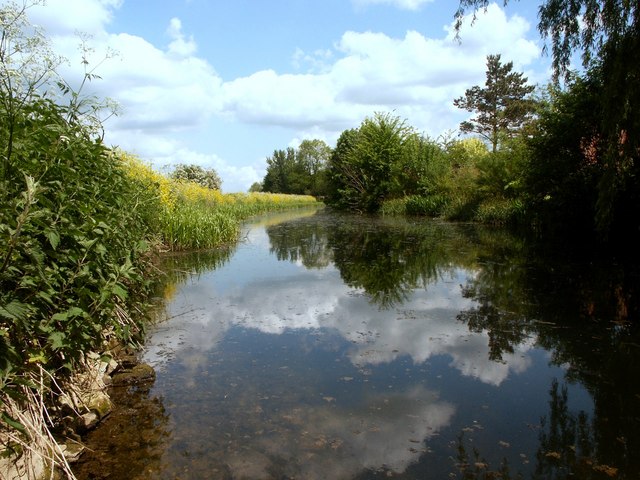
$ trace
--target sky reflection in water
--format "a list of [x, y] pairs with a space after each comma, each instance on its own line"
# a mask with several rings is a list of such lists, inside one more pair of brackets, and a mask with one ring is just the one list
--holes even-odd
[[[426, 283], [403, 291], [404, 301], [380, 306], [364, 288], [342, 280], [347, 276], [330, 259], [308, 269], [301, 258], [277, 259], [273, 242], [277, 242], [277, 227], [257, 223], [248, 227], [245, 239], [224, 265], [192, 276], [179, 286], [166, 306], [167, 318], [150, 336], [143, 359], [156, 367], [159, 375], [151, 394], [161, 396], [170, 419], [172, 433], [158, 478], [301, 478], [375, 478], [380, 472], [412, 478], [443, 478], [456, 471], [454, 459], [460, 442], [473, 441], [487, 461], [499, 462], [507, 457], [514, 471], [530, 472], [538, 443], [537, 423], [548, 413], [548, 393], [552, 378], [563, 378], [563, 369], [549, 366], [549, 354], [535, 346], [535, 335], [529, 335], [493, 361], [487, 331], [473, 332], [457, 318], [460, 312], [478, 309], [477, 301], [463, 294], [463, 287], [479, 273], [475, 270], [447, 262]], [[579, 386], [569, 386], [573, 408], [591, 410], [590, 399]], [[321, 242], [317, 231], [304, 242]], [[331, 240], [324, 240], [327, 251]]]

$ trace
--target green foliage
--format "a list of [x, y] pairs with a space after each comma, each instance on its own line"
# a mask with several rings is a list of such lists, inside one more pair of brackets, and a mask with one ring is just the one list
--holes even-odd
[[443, 177], [447, 175], [451, 167], [443, 149], [437, 142], [415, 133], [408, 137], [404, 150], [404, 154], [400, 163], [394, 166], [392, 175], [395, 181], [396, 190], [390, 193], [394, 195], [407, 195], [418, 194], [427, 195], [434, 194], [440, 191], [440, 184]]
[[477, 181], [479, 192], [482, 196], [500, 198], [514, 198], [520, 195], [523, 189], [524, 176], [529, 163], [529, 153], [526, 143], [521, 139], [511, 139], [501, 150], [482, 157], [477, 163], [479, 174]]
[[289, 147], [287, 150], [275, 150], [272, 156], [267, 159], [267, 172], [263, 181], [263, 191], [275, 193], [290, 193], [293, 187], [290, 185], [294, 183], [295, 167], [295, 150]]
[[250, 186], [249, 191], [249, 192], [254, 193], [262, 192], [263, 190], [263, 184], [260, 182], [255, 182]]
[[384, 216], [400, 216], [406, 214], [406, 204], [408, 197], [401, 198], [397, 198], [386, 200], [381, 204], [380, 213]]
[[33, 94], [30, 102], [24, 105], [14, 124], [12, 155], [2, 183], [0, 206], [0, 331], [6, 332], [2, 335], [2, 348], [6, 353], [0, 374], [5, 377], [15, 370], [20, 373], [40, 365], [53, 371], [64, 367], [68, 372], [85, 351], [100, 347], [104, 339], [104, 332], [111, 331], [124, 342], [133, 342], [139, 328], [125, 313], [137, 305], [133, 293], [146, 286], [140, 266], [147, 244], [141, 240], [147, 237], [148, 229], [138, 205], [144, 201], [134, 180], [126, 175], [118, 158], [101, 143], [86, 134], [83, 125], [67, 122], [68, 110]]
[[205, 205], [194, 203], [180, 202], [171, 214], [165, 217], [163, 223], [163, 233], [165, 241], [171, 250], [185, 250], [204, 249], [225, 244], [229, 244], [237, 239], [239, 228], [239, 218], [231, 213], [211, 208]]
[[192, 182], [207, 188], [214, 190], [220, 190], [222, 182], [216, 171], [213, 169], [206, 169], [198, 165], [190, 164], [178, 164], [173, 171], [170, 176], [172, 179]]
[[487, 224], [496, 225], [503, 225], [516, 224], [521, 221], [525, 213], [525, 206], [521, 200], [512, 198], [493, 198], [484, 201], [478, 206], [474, 216], [474, 220]]
[[[573, 90], [582, 86], [571, 85], [573, 75], [569, 68], [574, 53], [581, 52], [586, 72], [585, 81], [591, 84], [588, 101], [592, 103], [593, 111], [586, 112], [590, 128], [599, 130], [596, 138], [589, 129], [581, 138], [584, 142], [590, 143], [589, 149], [597, 152], [591, 167], [603, 169], [599, 172], [590, 172], [591, 168], [571, 169], [570, 183], [577, 187], [575, 191], [568, 189], [563, 196], [569, 201], [577, 200], [584, 194], [585, 211], [590, 215], [580, 216], [587, 219], [587, 232], [594, 223], [600, 239], [635, 239], [639, 236], [638, 219], [640, 215], [640, 190], [637, 186], [637, 180], [640, 175], [640, 109], [636, 108], [640, 101], [640, 4], [636, 1], [615, 2], [599, 0], [578, 0], [570, 2], [553, 0], [545, 0], [540, 2], [538, 29], [543, 38], [550, 38], [555, 80], [563, 75]], [[488, 0], [461, 0], [456, 15], [456, 28], [460, 29], [466, 9], [476, 10], [488, 7]], [[575, 148], [568, 152], [567, 164], [576, 165]], [[538, 204], [543, 209], [541, 218], [553, 217], [551, 209]], [[597, 178], [595, 206], [591, 182]], [[554, 139], [548, 138], [544, 141], [563, 144], [561, 136]], [[582, 118], [576, 117], [572, 120], [579, 124], [585, 124]], [[552, 183], [563, 182], [557, 178], [548, 178]], [[579, 175], [587, 176], [581, 183]], [[546, 162], [545, 157], [535, 159]], [[571, 109], [564, 114], [571, 115]]]
[[302, 188], [297, 191], [289, 192], [292, 193], [303, 194], [316, 196], [323, 196], [326, 192], [326, 170], [332, 150], [323, 140], [313, 139], [315, 140], [303, 140], [298, 148], [296, 152], [296, 161], [301, 171]]
[[487, 60], [486, 82], [484, 87], [476, 86], [466, 90], [465, 95], [454, 100], [454, 105], [467, 111], [477, 113], [476, 118], [460, 123], [460, 130], [464, 133], [477, 133], [492, 145], [492, 151], [495, 153], [502, 138], [510, 138], [517, 134], [525, 123], [529, 120], [534, 107], [533, 101], [528, 97], [536, 87], [527, 85], [527, 78], [521, 73], [513, 72], [513, 62], [502, 64], [500, 55], [488, 55]]
[[231, 244], [237, 240], [240, 232], [240, 223], [247, 218], [267, 212], [306, 206], [315, 206], [319, 205], [313, 197], [306, 196], [263, 194], [227, 194], [221, 200], [213, 201], [183, 197], [178, 200], [172, 210], [159, 221], [164, 243], [172, 251], [209, 249]]
[[331, 199], [333, 204], [337, 206], [363, 212], [374, 212], [378, 210], [385, 199], [400, 195], [409, 188], [412, 182], [417, 183], [420, 176], [419, 158], [411, 154], [417, 152], [429, 156], [427, 145], [417, 137], [413, 129], [402, 120], [389, 114], [376, 113], [373, 118], [366, 118], [357, 130], [351, 130], [343, 133], [331, 161], [329, 177], [333, 185]]
[[262, 191], [276, 193], [322, 196], [326, 194], [327, 187], [326, 182], [326, 171], [328, 162], [332, 152], [330, 147], [323, 140], [303, 140], [297, 149], [289, 147], [285, 150], [275, 150], [272, 156], [267, 159], [267, 171], [262, 184]]
[[349, 129], [342, 132], [338, 140], [330, 158], [327, 174], [328, 179], [327, 198], [327, 202], [331, 205], [340, 209], [345, 209], [349, 208], [347, 199], [342, 192], [346, 191], [348, 178], [344, 173], [344, 169], [348, 162], [348, 156], [350, 152], [354, 147], [357, 141], [358, 133], [358, 129]]
[[589, 233], [594, 231], [596, 210], [598, 182], [604, 167], [597, 161], [600, 155], [599, 100], [599, 85], [592, 81], [576, 77], [571, 80], [566, 91], [550, 86], [545, 103], [539, 114], [538, 131], [528, 142], [532, 151], [532, 159], [526, 171], [525, 186], [533, 214], [532, 220], [542, 229], [564, 233], [571, 231]]

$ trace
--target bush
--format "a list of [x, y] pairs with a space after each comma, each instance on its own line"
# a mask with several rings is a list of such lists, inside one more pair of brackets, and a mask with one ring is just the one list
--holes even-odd
[[122, 161], [100, 142], [87, 135], [82, 126], [67, 123], [62, 108], [51, 102], [39, 99], [31, 103], [14, 127], [15, 144], [3, 181], [0, 208], [0, 327], [3, 350], [13, 359], [0, 366], [2, 374], [14, 368], [37, 368], [39, 364], [51, 369], [70, 369], [83, 353], [102, 344], [104, 330], [113, 331], [121, 340], [128, 342], [134, 339], [137, 326], [121, 315], [135, 302], [130, 294], [144, 285], [141, 269], [137, 267], [148, 246], [144, 240], [148, 233], [148, 211], [138, 207], [150, 199], [143, 198], [136, 182], [126, 175]]

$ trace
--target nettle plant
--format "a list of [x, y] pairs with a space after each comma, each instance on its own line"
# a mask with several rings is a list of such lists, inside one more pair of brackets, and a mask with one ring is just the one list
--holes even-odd
[[[50, 53], [44, 36], [27, 23], [24, 6], [8, 3], [0, 8], [2, 34], [0, 48], [0, 141], [0, 432], [15, 429], [24, 433], [26, 427], [14, 418], [15, 407], [36, 390], [39, 396], [55, 397], [56, 389], [81, 361], [85, 353], [94, 349], [101, 351], [111, 335], [124, 342], [135, 342], [141, 327], [131, 316], [139, 306], [139, 291], [147, 287], [143, 274], [150, 226], [148, 210], [158, 199], [125, 171], [121, 157], [105, 146], [101, 139], [100, 104], [73, 91], [57, 77], [55, 70], [60, 60]], [[92, 73], [85, 72], [84, 81], [93, 79]]]

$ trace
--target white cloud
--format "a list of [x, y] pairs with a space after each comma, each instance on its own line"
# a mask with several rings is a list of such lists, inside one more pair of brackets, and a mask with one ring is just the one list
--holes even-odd
[[[425, 442], [449, 425], [455, 413], [455, 407], [449, 403], [439, 399], [437, 394], [419, 386], [404, 391], [371, 395], [365, 399], [365, 404], [349, 408], [337, 408], [332, 405], [313, 407], [302, 406], [282, 413], [277, 421], [287, 426], [280, 429], [278, 441], [265, 441], [258, 438], [257, 445], [250, 441], [249, 448], [267, 452], [274, 458], [306, 459], [298, 465], [302, 478], [314, 480], [327, 479], [344, 479], [357, 477], [363, 470], [376, 470], [384, 467], [392, 472], [401, 473], [411, 464], [418, 460], [422, 452], [415, 444]], [[264, 478], [257, 475], [253, 478]], [[233, 463], [229, 467], [235, 469]]]
[[[522, 17], [508, 16], [495, 3], [479, 15], [472, 28], [466, 20], [461, 31], [461, 43], [456, 41], [452, 23], [444, 27], [440, 37], [430, 38], [418, 31], [409, 31], [402, 37], [395, 38], [384, 33], [347, 31], [333, 44], [309, 53], [297, 48], [291, 60], [298, 74], [263, 70], [239, 78], [223, 80], [208, 60], [199, 55], [196, 38], [185, 30], [179, 18], [168, 18], [165, 31], [171, 41], [165, 46], [154, 45], [144, 38], [126, 33], [112, 33], [108, 31], [111, 20], [121, 6], [122, 0], [49, 0], [47, 6], [34, 8], [32, 19], [44, 26], [53, 36], [54, 50], [70, 58], [70, 65], [61, 73], [73, 84], [79, 84], [82, 73], [76, 29], [94, 35], [89, 45], [96, 50], [90, 61], [90, 68], [100, 65], [96, 72], [105, 80], [92, 82], [87, 92], [114, 99], [121, 105], [121, 115], [107, 124], [107, 140], [128, 150], [133, 150], [160, 166], [171, 151], [159, 156], [157, 145], [172, 139], [177, 148], [208, 159], [211, 165], [218, 165], [225, 187], [245, 191], [262, 171], [253, 164], [257, 160], [238, 153], [236, 158], [223, 159], [200, 142], [198, 148], [190, 146], [188, 137], [207, 137], [212, 119], [224, 122], [238, 131], [244, 126], [277, 127], [290, 134], [290, 141], [313, 134], [334, 141], [344, 129], [358, 126], [363, 119], [377, 111], [393, 111], [421, 131], [433, 136], [456, 127], [466, 114], [452, 107], [452, 101], [471, 86], [484, 82], [486, 54], [500, 53], [518, 69], [526, 68], [539, 57], [539, 47], [526, 37], [531, 27]], [[399, 0], [391, 3], [403, 8], [416, 8], [427, 2], [418, 0]], [[100, 64], [110, 50], [119, 52], [118, 56]], [[277, 145], [270, 145], [263, 150], [266, 157]], [[360, 4], [381, 2], [361, 0]]]
[[[470, 334], [466, 325], [456, 320], [457, 313], [474, 307], [474, 302], [462, 296], [460, 285], [466, 283], [468, 272], [457, 270], [450, 272], [449, 277], [430, 285], [424, 290], [415, 290], [400, 309], [381, 310], [371, 303], [362, 291], [353, 289], [339, 282], [326, 281], [327, 276], [339, 276], [339, 272], [333, 267], [315, 273], [298, 276], [295, 269], [279, 275], [278, 280], [263, 281], [254, 275], [246, 285], [235, 285], [231, 291], [217, 291], [216, 281], [203, 279], [197, 283], [183, 286], [181, 296], [172, 303], [170, 314], [179, 317], [181, 338], [173, 342], [163, 339], [163, 345], [180, 350], [179, 343], [187, 344], [193, 352], [210, 350], [229, 328], [239, 325], [270, 334], [280, 334], [293, 329], [331, 329], [352, 344], [348, 357], [354, 365], [361, 368], [389, 363], [403, 356], [409, 356], [414, 364], [421, 364], [438, 355], [448, 355], [451, 359], [451, 365], [461, 373], [491, 385], [500, 385], [510, 374], [523, 372], [530, 366], [531, 360], [527, 353], [532, 347], [528, 344], [516, 345], [512, 354], [504, 354], [502, 363], [490, 360], [488, 333]], [[269, 240], [262, 229], [252, 229], [245, 241], [262, 245]], [[202, 305], [207, 313], [200, 312], [184, 315], [195, 305]], [[222, 278], [226, 273], [222, 270], [216, 270], [216, 278]], [[147, 359], [154, 363], [153, 345]], [[205, 338], [201, 334], [204, 324], [208, 333]]]
[[102, 32], [113, 18], [113, 11], [122, 5], [123, 0], [47, 0], [44, 6], [40, 5], [34, 6], [27, 11], [31, 22], [37, 25], [45, 26], [48, 34], [57, 36], [74, 35], [76, 31], [92, 33]]
[[333, 132], [358, 125], [363, 118], [377, 110], [395, 110], [398, 115], [408, 118], [411, 124], [434, 135], [456, 126], [459, 120], [450, 104], [470, 86], [483, 82], [487, 54], [501, 53], [506, 61], [513, 61], [516, 68], [524, 67], [539, 57], [539, 48], [535, 42], [525, 39], [530, 26], [522, 17], [507, 17], [503, 10], [493, 3], [485, 12], [481, 12], [472, 28], [465, 21], [461, 42], [456, 41], [453, 24], [447, 25], [443, 38], [429, 38], [416, 31], [410, 31], [402, 38], [394, 38], [379, 32], [346, 32], [334, 47], [333, 55], [324, 51], [307, 54], [298, 48], [293, 56], [299, 67], [303, 58], [310, 66], [310, 73], [292, 74], [279, 74], [270, 69], [227, 82], [223, 85], [225, 113], [242, 121], [301, 129], [316, 127]]
[[169, 53], [181, 57], [188, 57], [194, 55], [197, 50], [197, 45], [191, 35], [187, 40], [182, 32], [182, 25], [181, 20], [175, 17], [171, 19], [167, 32], [172, 40], [168, 49]]

